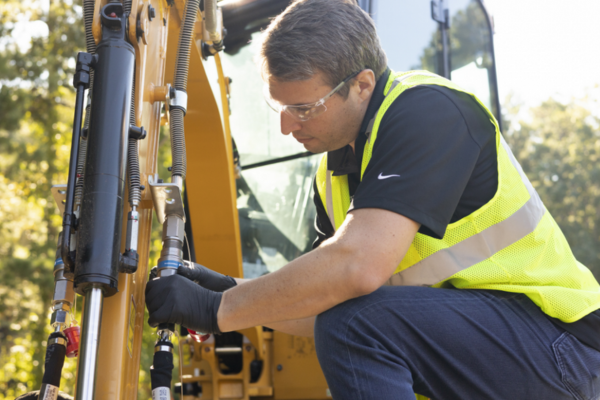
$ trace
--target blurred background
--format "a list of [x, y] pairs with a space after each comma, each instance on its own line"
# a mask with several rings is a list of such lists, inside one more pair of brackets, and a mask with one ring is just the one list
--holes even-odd
[[[74, 56], [85, 49], [81, 5], [78, 0], [1, 0], [0, 12], [0, 399], [12, 399], [22, 393], [39, 388], [48, 330], [48, 310], [53, 288], [52, 268], [61, 219], [50, 192], [50, 185], [66, 181], [73, 115], [74, 93], [71, 82], [75, 64]], [[600, 31], [597, 26], [600, 4], [597, 0], [489, 0], [484, 3], [494, 16], [496, 68], [503, 133], [533, 184], [565, 233], [577, 258], [600, 278], [598, 210], [600, 203], [600, 50]], [[436, 23], [430, 20], [428, 0], [382, 1], [369, 3], [392, 69], [426, 68], [432, 70]], [[245, 95], [259, 91], [262, 85], [241, 86], [246, 74], [259, 76], [251, 61], [255, 46], [251, 44], [222, 58], [226, 71], [243, 71], [239, 77], [234, 74], [232, 128], [255, 123], [269, 145], [265, 155], [255, 136], [236, 136], [243, 165], [303, 150], [279, 134], [276, 115], [260, 114], [240, 101]], [[458, 49], [480, 39], [481, 32], [459, 29], [481, 16], [474, 11], [476, 0], [450, 0], [452, 44]], [[306, 251], [312, 239], [307, 227], [298, 238], [285, 231], [287, 218], [264, 206], [269, 203], [261, 197], [259, 179], [270, 171], [245, 172], [243, 192], [252, 193], [261, 202], [269, 219], [293, 242], [295, 251]], [[244, 249], [245, 272], [265, 266], [269, 270], [279, 267], [296, 254], [278, 250], [270, 258], [266, 247], [258, 244], [254, 255]], [[452, 79], [464, 85], [476, 84], [477, 71], [471, 68], [486, 66], [486, 53], [472, 60], [462, 59], [458, 50], [453, 59]], [[151, 351], [142, 352], [139, 398], [150, 398], [149, 368]], [[165, 132], [160, 150], [159, 174], [164, 177], [170, 162], [168, 136]], [[61, 388], [68, 392], [74, 381], [75, 361], [68, 359]], [[160, 244], [160, 233], [155, 229], [150, 265], [155, 265]], [[312, 176], [318, 155], [303, 163], [302, 176]], [[242, 205], [239, 198], [241, 228], [246, 215], [257, 211]], [[480, 97], [492, 109], [496, 108], [489, 91]], [[149, 328], [143, 345], [150, 350], [154, 339]], [[309, 199], [310, 180], [301, 179], [298, 184], [306, 187], [304, 199]], [[271, 174], [289, 174], [289, 170], [276, 167]], [[424, 22], [418, 24], [412, 13], [417, 10]], [[297, 218], [311, 219], [314, 214], [309, 212]]]

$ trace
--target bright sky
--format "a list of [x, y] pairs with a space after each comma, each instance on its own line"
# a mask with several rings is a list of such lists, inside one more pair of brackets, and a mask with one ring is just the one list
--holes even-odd
[[494, 15], [496, 32], [495, 45], [501, 101], [511, 92], [528, 104], [538, 103], [552, 96], [567, 99], [573, 96], [580, 97], [589, 89], [600, 83], [600, 30], [598, 24], [600, 13], [600, 0], [485, 0]]
[[[496, 31], [495, 44], [501, 102], [510, 94], [529, 105], [534, 105], [550, 97], [568, 99], [573, 96], [580, 97], [588, 90], [600, 84], [600, 29], [598, 23], [600, 12], [600, 0], [484, 0], [494, 15]], [[422, 29], [425, 33], [416, 36], [427, 39], [435, 25], [429, 18], [429, 0], [377, 0], [379, 11], [375, 16], [385, 49], [390, 47], [387, 37], [393, 38], [395, 44], [399, 35], [404, 47], [396, 56], [401, 69], [415, 63], [425, 44], [408, 38], [409, 34], [401, 31], [403, 27], [414, 34]], [[48, 34], [46, 23], [39, 21], [18, 24], [12, 36], [23, 49], [28, 48], [30, 36], [43, 36]], [[447, 0], [451, 10], [463, 8], [470, 0]], [[35, 0], [44, 8], [48, 8], [48, 0]], [[415, 14], [406, 16], [406, 21], [401, 20], [403, 14]], [[596, 91], [600, 98], [600, 87]], [[0, 38], [0, 48], [4, 44]]]

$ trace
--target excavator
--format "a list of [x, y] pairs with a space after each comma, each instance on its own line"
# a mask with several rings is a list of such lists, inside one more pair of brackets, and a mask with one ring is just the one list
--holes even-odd
[[[20, 399], [64, 399], [59, 383], [65, 357], [77, 357], [76, 387], [70, 389], [78, 400], [124, 400], [137, 399], [141, 352], [153, 352], [152, 399], [295, 399], [300, 400], [332, 398], [319, 365], [313, 339], [289, 335], [260, 326], [212, 336], [169, 325], [158, 326], [155, 348], [141, 348], [144, 325], [144, 290], [150, 272], [149, 261], [153, 217], [162, 226], [162, 247], [156, 273], [159, 278], [173, 274], [180, 265], [198, 263], [232, 277], [254, 278], [274, 271], [311, 249], [315, 237], [312, 183], [320, 158], [279, 133], [279, 116], [271, 111], [262, 97], [263, 82], [254, 61], [262, 29], [291, 3], [287, 0], [82, 0], [87, 51], [78, 54], [73, 82], [77, 95], [67, 184], [56, 184], [51, 190], [64, 220], [54, 267], [55, 285], [42, 387]], [[501, 122], [493, 44], [493, 21], [482, 0], [358, 0], [357, 4], [373, 17], [392, 70], [425, 69], [450, 79], [476, 94]], [[172, 158], [171, 177], [157, 175], [158, 146], [169, 131]], [[178, 351], [181, 367], [178, 382], [172, 385], [173, 353]], [[79, 326], [72, 313], [77, 296], [84, 300]], [[176, 351], [173, 337], [181, 334]]]

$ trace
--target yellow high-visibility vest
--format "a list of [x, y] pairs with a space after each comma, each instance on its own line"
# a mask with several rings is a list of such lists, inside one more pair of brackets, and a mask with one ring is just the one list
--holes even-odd
[[[574, 322], [600, 307], [600, 287], [589, 269], [575, 259], [562, 232], [542, 202], [503, 138], [493, 114], [473, 94], [463, 90], [450, 81], [426, 71], [411, 71], [391, 74], [384, 90], [385, 99], [371, 123], [372, 129], [364, 149], [361, 170], [361, 180], [371, 158], [380, 123], [389, 106], [406, 90], [419, 85], [438, 85], [471, 95], [488, 115], [495, 128], [498, 171], [498, 190], [490, 201], [469, 215], [449, 225], [443, 238], [439, 239], [417, 233], [409, 249], [392, 277], [393, 284], [400, 285], [442, 287], [450, 285], [460, 289], [491, 289], [525, 294], [548, 315], [566, 322]], [[327, 170], [327, 154], [321, 160], [317, 175], [317, 189], [333, 227], [337, 230], [343, 222], [350, 204], [350, 197], [347, 176], [332, 176], [333, 171]]]

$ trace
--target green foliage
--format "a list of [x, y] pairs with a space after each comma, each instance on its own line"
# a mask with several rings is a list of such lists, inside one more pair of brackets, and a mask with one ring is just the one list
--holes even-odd
[[[67, 0], [51, 0], [47, 10], [43, 11], [42, 4], [34, 1], [4, 0], [0, 9], [0, 273], [2, 277], [0, 284], [0, 399], [10, 399], [40, 387], [49, 328], [50, 306], [54, 287], [52, 271], [58, 237], [62, 221], [50, 191], [51, 184], [66, 183], [75, 96], [71, 83], [77, 52], [85, 50], [83, 24], [81, 7]], [[141, 365], [138, 398], [151, 398], [149, 368], [152, 362], [155, 330], [145, 325]], [[41, 21], [47, 25], [48, 33], [32, 39], [29, 46], [18, 46], [19, 31], [27, 21]], [[166, 168], [171, 165], [169, 140], [165, 129], [159, 150], [159, 173], [164, 179], [170, 175]], [[66, 359], [60, 390], [73, 394], [76, 364], [75, 359]], [[150, 266], [156, 265], [161, 246], [160, 226], [154, 219], [150, 259]]]
[[[64, 182], [68, 158], [74, 93], [69, 81], [73, 73], [73, 56], [83, 48], [82, 34], [80, 8], [64, 1], [52, 0], [45, 12], [38, 2], [5, 0], [0, 10], [0, 244], [0, 272], [3, 278], [0, 284], [0, 399], [11, 398], [40, 386], [46, 341], [48, 334], [49, 309], [53, 288], [52, 268], [61, 218], [50, 193], [50, 186], [57, 182]], [[17, 45], [18, 31], [28, 21], [41, 21], [47, 25], [48, 34], [33, 38], [27, 47], [21, 48]], [[75, 363], [68, 360], [64, 375], [72, 386]]]
[[[456, 12], [452, 18], [449, 31], [448, 29], [451, 52], [451, 70], [456, 70], [474, 61], [479, 68], [490, 68], [492, 64], [491, 54], [489, 50], [490, 38], [488, 25], [485, 14], [483, 13], [477, 0], [472, 0], [465, 8]], [[429, 45], [423, 49], [423, 53], [420, 59], [421, 65], [415, 66], [411, 69], [424, 69], [442, 74], [442, 54], [443, 48], [441, 35], [437, 29], [432, 35]]]
[[[530, 111], [530, 118], [518, 121], [513, 117], [506, 137], [515, 155], [545, 204], [563, 231], [577, 259], [593, 271], [596, 278], [600, 280], [600, 226], [598, 222], [598, 211], [600, 207], [600, 119], [591, 113], [591, 105], [577, 100], [566, 105], [554, 100], [549, 100]], [[516, 107], [511, 112], [516, 113]]]

